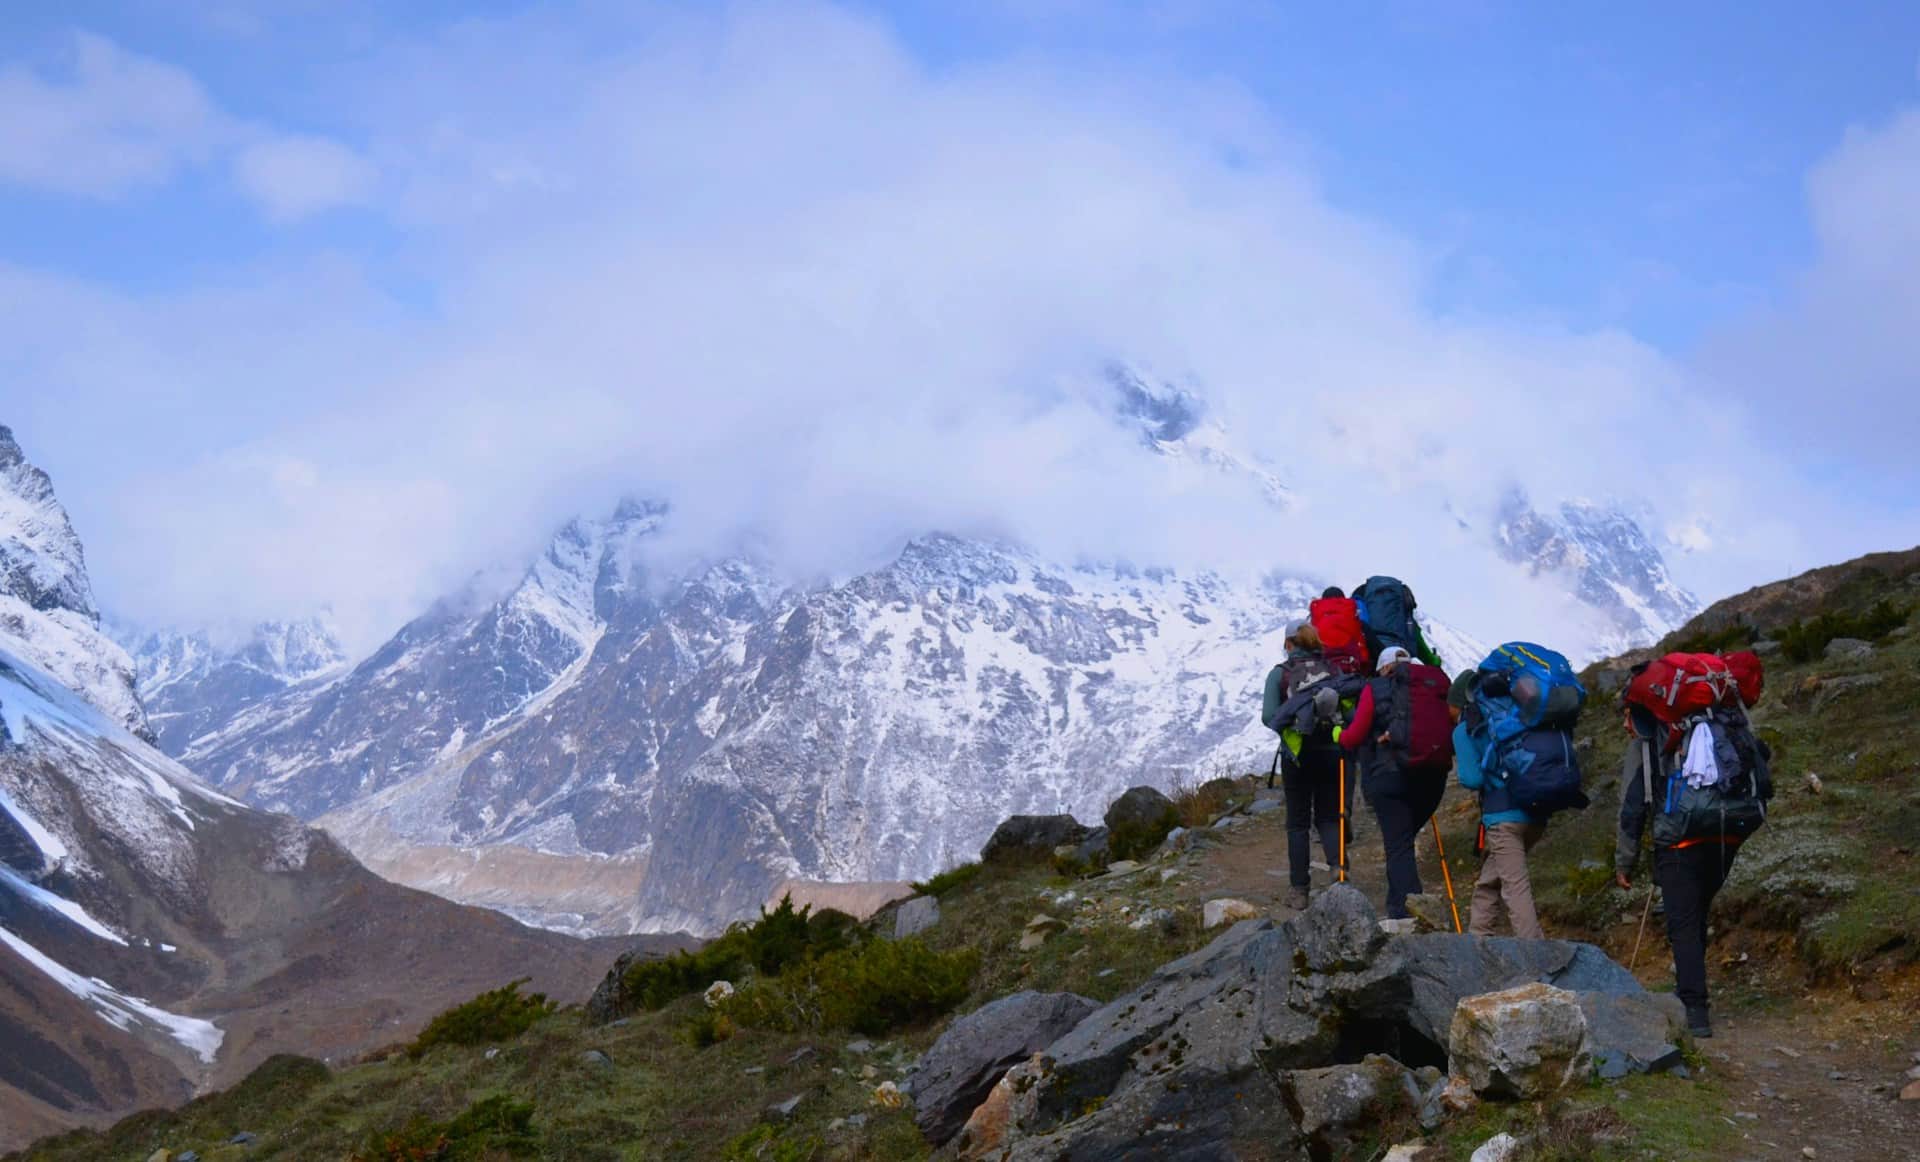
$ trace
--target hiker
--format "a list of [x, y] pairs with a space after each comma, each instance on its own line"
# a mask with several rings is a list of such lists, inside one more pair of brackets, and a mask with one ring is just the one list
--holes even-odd
[[1473, 702], [1480, 676], [1478, 670], [1466, 670], [1453, 681], [1447, 701], [1455, 724], [1453, 735], [1456, 777], [1462, 787], [1477, 794], [1481, 811], [1480, 842], [1483, 852], [1482, 868], [1471, 899], [1468, 933], [1478, 936], [1492, 935], [1500, 909], [1504, 906], [1516, 937], [1537, 939], [1544, 937], [1532, 896], [1526, 856], [1545, 834], [1547, 819], [1516, 806], [1500, 773], [1483, 769], [1480, 746], [1473, 734], [1478, 715]]
[[1426, 641], [1414, 613], [1418, 605], [1409, 586], [1397, 578], [1381, 575], [1371, 577], [1353, 591], [1352, 599], [1363, 630], [1365, 646], [1370, 656], [1378, 658], [1387, 647], [1398, 646], [1407, 650], [1415, 661], [1438, 668], [1443, 663]]
[[1379, 656], [1376, 676], [1361, 692], [1352, 720], [1340, 735], [1340, 745], [1360, 754], [1362, 791], [1380, 824], [1385, 854], [1388, 885], [1386, 907], [1388, 919], [1407, 919], [1406, 898], [1423, 891], [1413, 844], [1434, 814], [1444, 793], [1452, 751], [1451, 721], [1446, 700], [1450, 681], [1442, 671], [1415, 662], [1406, 647], [1389, 645]]
[[1286, 639], [1287, 659], [1269, 674], [1262, 722], [1281, 735], [1280, 766], [1284, 796], [1289, 859], [1289, 907], [1305, 910], [1310, 898], [1311, 836], [1318, 831], [1328, 867], [1337, 867], [1342, 816], [1339, 781], [1342, 755], [1334, 736], [1339, 722], [1337, 675], [1324, 658], [1320, 635], [1310, 623], [1294, 625]]
[[[1758, 659], [1746, 654], [1738, 677], [1725, 660], [1709, 655], [1671, 654], [1636, 668], [1624, 696], [1629, 744], [1625, 758], [1615, 862], [1617, 886], [1631, 892], [1643, 835], [1652, 826], [1653, 876], [1664, 898], [1667, 930], [1674, 957], [1676, 994], [1684, 1006], [1689, 1032], [1698, 1039], [1712, 1036], [1706, 960], [1710, 910], [1746, 837], [1764, 824], [1766, 804], [1772, 793], [1767, 744], [1754, 735], [1741, 703], [1748, 695], [1757, 702], [1761, 684]], [[1704, 709], [1690, 708], [1689, 700], [1707, 703]]]

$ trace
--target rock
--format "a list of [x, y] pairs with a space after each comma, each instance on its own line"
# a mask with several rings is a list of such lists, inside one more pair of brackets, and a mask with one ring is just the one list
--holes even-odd
[[1818, 712], [1838, 699], [1857, 692], [1879, 686], [1884, 680], [1884, 675], [1875, 673], [1838, 677], [1819, 680], [1811, 702], [1811, 709]]
[[1308, 910], [1280, 925], [1264, 918], [1231, 926], [1205, 948], [1163, 966], [1140, 988], [1106, 1005], [1001, 1079], [956, 1141], [959, 1155], [1020, 1161], [1069, 1157], [1233, 1157], [1236, 1143], [1293, 1141], [1298, 1134], [1279, 1091], [1278, 1078], [1287, 1071], [1325, 1068], [1342, 1042], [1342, 1030], [1380, 1029], [1411, 1008], [1405, 957], [1377, 931], [1376, 918], [1362, 893], [1349, 885], [1324, 891]]
[[1828, 642], [1823, 651], [1824, 658], [1830, 661], [1863, 660], [1872, 656], [1874, 648], [1870, 642], [1853, 638], [1834, 638]]
[[1029, 951], [1039, 948], [1054, 934], [1067, 928], [1065, 922], [1045, 914], [1037, 914], [1027, 924], [1018, 946], [1021, 951]]
[[936, 897], [921, 895], [909, 899], [898, 908], [894, 917], [894, 939], [903, 939], [921, 934], [937, 925], [942, 917], [939, 902]]
[[658, 958], [635, 949], [620, 955], [591, 995], [585, 1006], [585, 1013], [590, 1023], [603, 1025], [622, 1017], [632, 1008], [638, 1006], [628, 1004], [625, 996], [624, 979], [633, 965]]
[[735, 988], [730, 982], [723, 980], [718, 980], [710, 984], [703, 994], [703, 999], [707, 1008], [712, 1009], [717, 1008], [735, 995]]
[[1823, 793], [1823, 782], [1820, 776], [1812, 771], [1808, 771], [1805, 776], [1805, 781], [1808, 791], [1816, 796]]
[[748, 1076], [760, 1076], [765, 1074], [766, 1070], [766, 1066], [752, 1066], [741, 1069], [742, 1074]]
[[250, 1132], [242, 1131], [235, 1134], [228, 1139], [228, 1144], [244, 1146], [252, 1145], [258, 1140], [256, 1135]]
[[1920, 1065], [1916, 1065], [1908, 1070], [1905, 1076], [1909, 1080], [1920, 1081]]
[[1490, 1139], [1475, 1150], [1471, 1157], [1471, 1162], [1516, 1162], [1521, 1156], [1521, 1142], [1511, 1134], [1503, 1132]]
[[607, 1069], [613, 1067], [610, 1057], [601, 1050], [594, 1049], [585, 1051], [579, 1055], [579, 1060], [583, 1065], [597, 1069]]
[[1126, 791], [1107, 808], [1103, 821], [1110, 833], [1109, 844], [1112, 854], [1122, 859], [1141, 858], [1158, 848], [1170, 831], [1180, 823], [1178, 808], [1165, 794], [1151, 787], [1137, 786]]
[[1384, 933], [1391, 935], [1412, 935], [1418, 933], [1422, 930], [1421, 922], [1415, 918], [1410, 916], [1402, 918], [1384, 918], [1378, 921], [1378, 928]]
[[1666, 1072], [1681, 1064], [1680, 1031], [1684, 1026], [1684, 1007], [1671, 994], [1635, 993], [1622, 995], [1579, 991], [1576, 996], [1587, 1021], [1590, 1052], [1597, 1075], [1604, 1080], [1616, 1080], [1629, 1074]]
[[1416, 1140], [1412, 1142], [1399, 1144], [1392, 1147], [1380, 1162], [1419, 1162], [1428, 1148], [1423, 1140]]
[[1080, 843], [1088, 834], [1088, 829], [1070, 815], [1015, 815], [1000, 823], [980, 853], [981, 863], [1045, 861], [1057, 846]]
[[869, 1040], [862, 1038], [849, 1042], [845, 1048], [846, 1052], [858, 1055], [863, 1055], [873, 1052], [874, 1044]]
[[1245, 900], [1234, 898], [1221, 898], [1206, 901], [1203, 907], [1203, 927], [1210, 929], [1260, 917], [1261, 912], [1255, 906]]
[[884, 1081], [875, 1088], [871, 1100], [874, 1105], [887, 1109], [901, 1109], [909, 1106], [909, 1100], [903, 1090], [893, 1081]]
[[1172, 910], [1165, 908], [1153, 908], [1144, 911], [1128, 923], [1128, 928], [1137, 931], [1144, 931], [1150, 928], [1157, 928], [1164, 932], [1171, 934], [1177, 925], [1177, 916]]
[[1920, 1101], [1920, 1081], [1915, 1081], [1906, 1085], [1901, 1091], [1899, 1097], [1900, 1101]]
[[1073, 994], [1025, 991], [997, 1000], [954, 1022], [919, 1061], [906, 1087], [916, 1109], [916, 1121], [928, 1141], [938, 1147], [956, 1136], [1007, 1070], [1070, 1032], [1079, 1022], [1100, 1007], [1096, 1002]]
[[817, 1051], [811, 1046], [801, 1046], [785, 1059], [784, 1064], [789, 1067], [801, 1064], [817, 1057]]
[[155, 1151], [147, 1157], [146, 1162], [174, 1162], [174, 1154], [169, 1150], [163, 1148]]
[[804, 1095], [796, 1095], [782, 1101], [768, 1105], [762, 1112], [762, 1120], [770, 1123], [779, 1124], [791, 1121], [804, 1099]]
[[1463, 1080], [1482, 1098], [1534, 1100], [1547, 1098], [1586, 1080], [1591, 1068], [1586, 1017], [1575, 994], [1545, 984], [1536, 983], [1461, 1000], [1457, 1008], [1449, 1036], [1450, 1075]]
[[1783, 644], [1777, 640], [1769, 639], [1763, 639], [1753, 643], [1750, 647], [1753, 653], [1763, 658], [1772, 657], [1781, 653], [1783, 649]]
[[1138, 871], [1144, 864], [1134, 860], [1118, 860], [1108, 865], [1106, 875], [1113, 877], [1123, 876]]
[[1109, 830], [1104, 825], [1092, 829], [1073, 847], [1069, 857], [1075, 864], [1092, 869], [1099, 869], [1107, 866], [1111, 858]]
[[483, 1059], [489, 1061], [495, 1060], [500, 1054], [500, 1049], [497, 1047], [490, 1047], [483, 1055]]
[[1414, 1005], [1408, 1016], [1409, 1027], [1445, 1052], [1455, 1010], [1462, 998], [1538, 981], [1573, 992], [1647, 996], [1638, 980], [1594, 945], [1560, 940], [1525, 940], [1509, 937], [1477, 937], [1447, 932], [1398, 938], [1406, 954]]
[[188, 1150], [177, 1154], [172, 1162], [201, 1162], [201, 1157], [196, 1151]]
[[1342, 1155], [1361, 1138], [1372, 1135], [1383, 1122], [1414, 1112], [1421, 1098], [1410, 1070], [1384, 1055], [1369, 1055], [1359, 1064], [1286, 1072], [1281, 1079], [1281, 1095], [1312, 1157], [1332, 1157]]
[[1257, 817], [1275, 811], [1282, 810], [1284, 805], [1280, 800], [1266, 798], [1260, 798], [1251, 803], [1246, 809], [1247, 815]]

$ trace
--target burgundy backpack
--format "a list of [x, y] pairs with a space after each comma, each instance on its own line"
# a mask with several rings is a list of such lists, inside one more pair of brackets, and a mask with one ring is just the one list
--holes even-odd
[[1442, 669], [1414, 662], [1408, 666], [1406, 678], [1394, 678], [1393, 709], [1388, 727], [1390, 741], [1405, 757], [1406, 766], [1420, 768], [1443, 766], [1451, 760], [1453, 753], [1452, 735], [1453, 729], [1447, 698], [1452, 681]]

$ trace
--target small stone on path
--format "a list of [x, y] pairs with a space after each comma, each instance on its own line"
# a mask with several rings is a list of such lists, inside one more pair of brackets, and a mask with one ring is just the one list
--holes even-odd
[[804, 1099], [804, 1095], [796, 1095], [783, 1101], [767, 1106], [763, 1112], [763, 1119], [770, 1122], [783, 1123], [791, 1120]]
[[1900, 1100], [1920, 1102], [1920, 1081], [1914, 1081], [1905, 1086], [1900, 1093]]
[[872, 1041], [865, 1039], [857, 1039], [846, 1044], [846, 1052], [863, 1055], [872, 1052], [874, 1047]]
[[1203, 907], [1203, 926], [1208, 929], [1258, 918], [1261, 913], [1252, 903], [1236, 898], [1221, 898], [1207, 901]]

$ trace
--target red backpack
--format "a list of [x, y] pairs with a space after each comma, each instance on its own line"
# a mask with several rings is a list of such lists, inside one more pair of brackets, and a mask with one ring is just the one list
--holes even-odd
[[1739, 696], [1739, 685], [1727, 662], [1717, 655], [1700, 653], [1671, 653], [1636, 668], [1624, 693], [1627, 704], [1643, 708], [1668, 729], [1667, 749], [1672, 749], [1680, 738], [1679, 724], [1693, 716]]
[[1741, 651], [1725, 655], [1725, 661], [1736, 682], [1740, 699], [1746, 707], [1751, 708], [1760, 701], [1764, 688], [1764, 666], [1762, 660], [1753, 651]]
[[1324, 597], [1312, 600], [1309, 607], [1309, 620], [1319, 635], [1323, 646], [1330, 653], [1356, 648], [1362, 667], [1367, 663], [1368, 656], [1364, 641], [1364, 634], [1355, 599], [1343, 597]]
[[1408, 767], [1425, 768], [1444, 765], [1452, 758], [1452, 725], [1447, 696], [1452, 682], [1444, 671], [1436, 667], [1415, 663], [1409, 666], [1404, 685], [1406, 701], [1404, 707], [1398, 704], [1399, 692], [1395, 691], [1395, 703], [1388, 727], [1391, 742], [1403, 750]]

